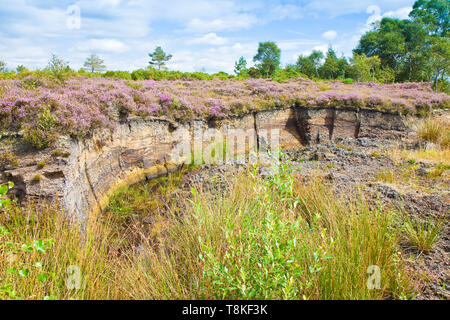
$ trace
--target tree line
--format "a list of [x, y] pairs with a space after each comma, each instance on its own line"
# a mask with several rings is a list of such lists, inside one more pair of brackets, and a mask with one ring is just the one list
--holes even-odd
[[[312, 79], [338, 79], [350, 81], [376, 81], [384, 83], [395, 82], [413, 82], [428, 81], [433, 83], [433, 88], [437, 90], [439, 81], [442, 85], [448, 85], [450, 58], [449, 19], [449, 0], [417, 0], [414, 5], [408, 19], [401, 20], [386, 17], [372, 25], [372, 29], [362, 36], [351, 58], [343, 57], [338, 58], [334, 49], [330, 46], [326, 54], [317, 50], [308, 55], [300, 55], [295, 65], [287, 65], [286, 70], [295, 70]], [[280, 50], [274, 42], [263, 42], [259, 44], [258, 52], [254, 57], [255, 67], [247, 68], [247, 62], [242, 56], [235, 64], [235, 73], [238, 75], [256, 77], [269, 77], [275, 75], [280, 65]]]
[[[234, 73], [238, 78], [269, 78], [280, 81], [301, 76], [312, 79], [341, 80], [348, 83], [369, 81], [382, 83], [427, 81], [432, 83], [435, 90], [441, 89], [445, 91], [449, 89], [450, 42], [449, 37], [449, 0], [416, 0], [408, 19], [401, 20], [387, 17], [374, 23], [371, 30], [365, 33], [361, 38], [351, 57], [338, 57], [336, 51], [330, 46], [326, 53], [316, 50], [308, 55], [300, 55], [295, 63], [281, 67], [281, 51], [274, 41], [260, 42], [257, 52], [253, 58], [254, 66], [249, 68], [245, 58], [241, 57], [235, 62]], [[221, 72], [211, 75], [201, 72], [187, 73], [166, 70], [166, 63], [173, 57], [159, 46], [149, 55], [150, 59], [148, 69], [139, 69], [130, 73], [126, 71], [107, 71], [103, 61], [97, 54], [91, 54], [77, 73], [84, 75], [88, 73], [134, 80], [192, 77], [205, 80], [212, 77], [229, 78], [234, 76]], [[68, 63], [53, 55], [46, 69], [61, 79], [70, 70]], [[7, 73], [6, 64], [0, 61], [0, 72]], [[15, 69], [18, 73], [26, 71], [25, 66], [19, 66]]]

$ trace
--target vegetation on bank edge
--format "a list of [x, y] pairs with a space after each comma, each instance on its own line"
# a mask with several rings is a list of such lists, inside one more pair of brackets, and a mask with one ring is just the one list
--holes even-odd
[[[255, 110], [296, 105], [358, 108], [363, 107], [405, 114], [409, 113], [426, 114], [433, 108], [449, 108], [449, 97], [445, 93], [433, 95], [429, 93], [432, 82], [434, 90], [448, 92], [448, 67], [450, 63], [450, 44], [448, 34], [448, 0], [417, 0], [408, 19], [402, 20], [387, 18], [375, 23], [372, 29], [362, 36], [352, 58], [338, 57], [331, 46], [325, 56], [322, 52], [314, 51], [308, 56], [299, 56], [297, 63], [280, 68], [281, 51], [274, 41], [261, 42], [253, 59], [255, 66], [247, 69], [247, 61], [241, 56], [235, 65], [235, 77], [222, 72], [211, 75], [201, 72], [187, 73], [163, 70], [166, 62], [173, 57], [158, 46], [150, 55], [149, 68], [136, 70], [130, 73], [125, 71], [106, 71], [102, 58], [92, 53], [78, 72], [73, 71], [66, 62], [53, 54], [45, 70], [28, 71], [25, 66], [18, 66], [16, 71], [8, 71], [5, 63], [0, 61], [0, 130], [23, 131], [24, 141], [39, 149], [52, 145], [61, 133], [79, 137], [89, 135], [93, 129], [100, 127], [113, 127], [117, 120], [131, 113], [141, 116], [165, 116], [182, 121], [196, 117], [207, 118], [219, 118], [227, 115], [244, 114]], [[379, 84], [401, 82], [390, 86]], [[344, 86], [355, 81], [359, 82], [352, 86]], [[314, 82], [306, 77], [321, 81]]]
[[119, 120], [132, 114], [142, 117], [161, 116], [181, 121], [195, 118], [218, 119], [231, 115], [240, 115], [264, 109], [277, 108], [286, 108], [292, 106], [346, 108], [366, 108], [404, 114], [427, 114], [434, 108], [449, 108], [450, 98], [445, 93], [435, 94], [426, 84], [410, 83], [387, 85], [364, 83], [348, 85], [337, 82], [316, 83], [310, 80], [298, 79], [282, 83], [278, 83], [263, 79], [239, 81], [232, 80], [188, 81], [129, 81], [98, 78], [74, 78], [61, 85], [44, 78], [30, 76], [19, 80], [0, 81], [0, 130], [21, 132], [25, 142], [38, 149], [54, 145], [61, 134], [81, 138], [87, 136], [96, 128], [114, 128]]

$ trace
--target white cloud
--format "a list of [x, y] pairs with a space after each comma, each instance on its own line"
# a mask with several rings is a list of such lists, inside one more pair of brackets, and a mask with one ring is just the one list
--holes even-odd
[[286, 5], [279, 5], [274, 8], [270, 10], [270, 18], [274, 20], [282, 20], [287, 18], [296, 19], [300, 18], [303, 16], [302, 9], [299, 7], [294, 5], [288, 4]]
[[[363, 12], [376, 1], [372, 0], [338, 0], [340, 1], [332, 0], [312, 0], [304, 6], [304, 10], [310, 14], [318, 18], [323, 16], [324, 14], [331, 17], [336, 17], [342, 15], [361, 13]], [[413, 1], [411, 0], [377, 0], [376, 2], [378, 7], [382, 8], [387, 11], [405, 7], [410, 6]]]
[[244, 29], [248, 29], [252, 26], [257, 22], [257, 18], [255, 16], [248, 14], [237, 14], [211, 20], [195, 18], [188, 22], [186, 27], [183, 31], [190, 32], [204, 32], [227, 31], [231, 31]]
[[[332, 45], [350, 55], [352, 46], [358, 40], [352, 38], [360, 35], [359, 31], [365, 24], [365, 18], [351, 16], [348, 21], [356, 24], [350, 32], [327, 22], [333, 17], [348, 14], [363, 13], [372, 4], [378, 4], [369, 12], [371, 21], [386, 16], [405, 18], [414, 0], [276, 0], [248, 0], [244, 1], [230, 0], [173, 0], [169, 1], [153, 0], [101, 0], [97, 1], [80, 0], [53, 2], [42, 0], [0, 0], [0, 54], [11, 68], [18, 64], [23, 64], [31, 68], [45, 67], [52, 51], [69, 62], [72, 68], [79, 68], [88, 54], [94, 52], [99, 53], [109, 69], [131, 70], [148, 65], [148, 53], [153, 51], [156, 46], [161, 45], [165, 51], [174, 55], [168, 66], [172, 69], [191, 71], [203, 69], [212, 72], [223, 70], [231, 73], [235, 62], [242, 55], [251, 63], [259, 41], [268, 37], [275, 40], [281, 49], [283, 63], [295, 60], [299, 53], [315, 48], [326, 51], [329, 41], [334, 40]], [[67, 3], [79, 5], [81, 12], [81, 29], [69, 30], [66, 24], [66, 7]], [[297, 19], [312, 14], [318, 16], [317, 26], [305, 26], [311, 19], [294, 23], [282, 21], [288, 19]], [[321, 35], [320, 26], [323, 20], [329, 30]], [[252, 32], [229, 33], [228, 32], [249, 30]], [[288, 29], [295, 29], [295, 35], [289, 34]], [[270, 23], [270, 30], [264, 26]]]
[[379, 21], [386, 17], [393, 18], [403, 19], [407, 19], [412, 9], [412, 7], [404, 7], [396, 10], [392, 10], [384, 13], [382, 15], [382, 12], [379, 6], [375, 5], [372, 5], [368, 7], [367, 6], [366, 13], [371, 14], [371, 15], [367, 20], [365, 25], [361, 31], [363, 33], [368, 31], [372, 28], [372, 24], [377, 21]]
[[201, 44], [218, 45], [222, 45], [228, 43], [228, 39], [219, 36], [215, 33], [209, 33], [201, 37], [193, 39], [187, 42], [190, 44]]
[[408, 19], [409, 17], [409, 15], [413, 8], [411, 7], [405, 7], [397, 10], [391, 11], [386, 12], [383, 16], [386, 17], [402, 19]]
[[297, 51], [304, 47], [311, 47], [319, 44], [320, 43], [318, 40], [302, 39], [296, 39], [292, 40], [286, 40], [278, 41], [276, 42], [278, 46], [283, 52], [288, 51]]
[[91, 39], [78, 45], [76, 48], [81, 51], [92, 52], [103, 52], [122, 53], [128, 50], [125, 44], [120, 41], [113, 39]]
[[328, 51], [329, 45], [327, 44], [321, 44], [323, 45], [318, 45], [313, 47], [313, 50], [323, 51], [321, 52], [326, 53]]
[[258, 42], [250, 42], [248, 43], [236, 43], [232, 45], [210, 48], [202, 50], [182, 50], [173, 52], [173, 59], [168, 64], [169, 68], [175, 70], [181, 70], [190, 72], [204, 70], [207, 72], [213, 72], [224, 71], [229, 73], [233, 73], [234, 65], [235, 61], [242, 55], [248, 61], [248, 66], [251, 66], [253, 56], [257, 50]]
[[329, 31], [323, 33], [322, 35], [323, 39], [324, 37], [325, 39], [330, 41], [335, 39], [338, 35], [338, 33], [337, 32], [333, 30], [329, 30]]

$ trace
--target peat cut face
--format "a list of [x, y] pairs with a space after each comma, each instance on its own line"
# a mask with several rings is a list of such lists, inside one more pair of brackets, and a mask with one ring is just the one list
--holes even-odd
[[[355, 138], [359, 137], [396, 138], [406, 135], [408, 132], [401, 116], [373, 110], [313, 107], [291, 107], [292, 108], [266, 110], [250, 113], [245, 115], [213, 120], [193, 120], [181, 123], [161, 118], [151, 118], [145, 119], [130, 116], [125, 120], [118, 123], [114, 129], [97, 129], [89, 138], [75, 139], [66, 136], [60, 139], [56, 147], [38, 151], [25, 148], [18, 142], [11, 145], [0, 143], [0, 153], [8, 152], [14, 154], [19, 161], [17, 166], [4, 168], [0, 174], [0, 184], [12, 180], [16, 185], [11, 191], [21, 200], [45, 199], [51, 201], [57, 201], [68, 215], [80, 220], [86, 219], [91, 212], [103, 210], [109, 202], [109, 198], [118, 188], [136, 183], [145, 179], [153, 179], [175, 171], [193, 159], [198, 159], [201, 165], [206, 153], [215, 153], [216, 159], [229, 161], [229, 154], [243, 158], [254, 152], [269, 150], [273, 140], [283, 150], [297, 150], [305, 145], [321, 143], [338, 138]], [[181, 150], [185, 152], [184, 163], [173, 157]]]

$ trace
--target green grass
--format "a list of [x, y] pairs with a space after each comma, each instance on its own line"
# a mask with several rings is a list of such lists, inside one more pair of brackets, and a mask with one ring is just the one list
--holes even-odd
[[[403, 235], [401, 228], [395, 227], [399, 213], [380, 207], [369, 207], [363, 196], [357, 193], [347, 202], [317, 178], [304, 185], [285, 165], [277, 175], [265, 180], [251, 173], [234, 176], [229, 182], [228, 192], [218, 193], [193, 187], [190, 197], [178, 190], [183, 173], [147, 184], [141, 184], [119, 191], [102, 217], [93, 217], [83, 226], [63, 220], [58, 210], [50, 208], [39, 213], [36, 208], [13, 205], [6, 215], [0, 215], [0, 257], [0, 298], [41, 299], [47, 298], [72, 299], [361, 299], [410, 298], [414, 295], [398, 249], [398, 244]], [[80, 290], [69, 290], [66, 286], [67, 266], [80, 266], [82, 282]], [[370, 275], [367, 271], [371, 265], [379, 266], [381, 273], [380, 289], [368, 289], [367, 282]], [[153, 216], [152, 222], [143, 226], [138, 217]]]
[[421, 221], [416, 218], [406, 217], [403, 225], [404, 233], [407, 242], [409, 246], [419, 251], [424, 252], [428, 252], [433, 249], [436, 244], [439, 240], [442, 235], [445, 226], [444, 219], [440, 219], [435, 221]]
[[[130, 265], [131, 271], [125, 273], [131, 285], [137, 273], [144, 278], [133, 286], [134, 298], [139, 297], [174, 299], [382, 299], [387, 297], [404, 298], [411, 296], [410, 285], [404, 274], [396, 244], [401, 235], [394, 225], [396, 213], [378, 208], [370, 209], [361, 197], [346, 205], [327, 187], [320, 182], [305, 186], [296, 182], [292, 175], [282, 171], [279, 175], [266, 182], [250, 175], [236, 177], [229, 192], [223, 195], [215, 195], [193, 190], [193, 197], [184, 215], [173, 220], [162, 241], [155, 247], [154, 241], [146, 244], [146, 253]], [[370, 265], [378, 265], [382, 271], [381, 289], [369, 290], [366, 284], [368, 277], [367, 270]]]

